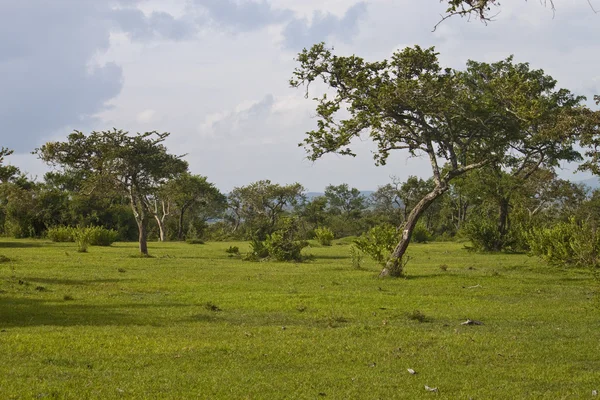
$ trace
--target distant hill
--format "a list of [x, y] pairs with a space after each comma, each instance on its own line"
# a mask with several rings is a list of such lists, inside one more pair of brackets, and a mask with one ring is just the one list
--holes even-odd
[[[316, 197], [323, 196], [324, 196], [324, 193], [322, 192], [308, 192], [306, 193], [305, 193], [307, 200], [311, 200]], [[375, 191], [361, 191], [361, 195], [369, 199], [374, 192]]]

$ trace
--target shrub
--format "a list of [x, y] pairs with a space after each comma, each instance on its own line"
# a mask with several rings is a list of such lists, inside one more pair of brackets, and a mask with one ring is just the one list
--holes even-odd
[[561, 265], [583, 267], [592, 267], [596, 268], [600, 266], [600, 235], [595, 227], [588, 223], [584, 222], [579, 223], [573, 218], [566, 222], [562, 222], [550, 227], [532, 229], [526, 236], [526, 238], [532, 254], [538, 256], [551, 265]]
[[352, 267], [355, 269], [361, 269], [362, 267], [362, 253], [360, 249], [355, 245], [350, 246], [350, 252]]
[[239, 247], [235, 246], [230, 246], [229, 248], [224, 251], [227, 253], [233, 255], [238, 255], [240, 254]]
[[196, 245], [201, 245], [205, 244], [204, 240], [198, 239], [189, 239], [185, 241], [189, 244]]
[[326, 227], [322, 227], [320, 228], [316, 228], [314, 231], [315, 237], [320, 244], [324, 246], [331, 246], [332, 240], [334, 239], [334, 235], [333, 231]]
[[111, 230], [96, 226], [94, 227], [91, 226], [87, 228], [89, 235], [89, 241], [90, 245], [95, 246], [109, 246], [118, 240], [119, 235], [117, 231], [110, 229]]
[[76, 228], [63, 226], [58, 226], [47, 229], [46, 237], [54, 242], [77, 242], [77, 236], [82, 237], [84, 230], [87, 237], [88, 245], [99, 246], [109, 246], [117, 240], [119, 236], [118, 231], [106, 229], [102, 227], [94, 226]]
[[280, 221], [280, 229], [271, 234], [263, 241], [257, 239], [253, 239], [250, 244], [252, 249], [251, 252], [244, 257], [245, 260], [260, 260], [269, 257], [278, 261], [294, 261], [298, 262], [304, 260], [300, 251], [309, 244], [306, 241], [297, 239], [299, 228], [297, 219], [293, 218], [285, 218]]
[[355, 240], [355, 244], [358, 249], [382, 265], [385, 265], [388, 257], [400, 240], [400, 236], [395, 227], [389, 224], [382, 224], [371, 229], [360, 237]]
[[87, 252], [88, 247], [90, 244], [91, 232], [89, 228], [80, 227], [80, 228], [75, 229], [73, 234], [75, 242], [77, 246], [77, 252]]
[[412, 233], [411, 238], [411, 242], [420, 243], [425, 243], [432, 240], [432, 235], [426, 227], [424, 223], [420, 222], [415, 226], [415, 227]]
[[54, 242], [75, 242], [74, 233], [75, 229], [71, 227], [61, 226], [55, 226], [57, 227], [52, 227], [47, 230], [46, 234], [47, 238]]
[[244, 260], [249, 261], [257, 261], [269, 257], [269, 252], [265, 245], [264, 241], [254, 238], [250, 242], [251, 251], [244, 256]]

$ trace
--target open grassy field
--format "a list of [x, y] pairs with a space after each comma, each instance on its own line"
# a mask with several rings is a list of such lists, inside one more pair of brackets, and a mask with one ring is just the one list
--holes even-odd
[[[170, 398], [245, 399], [406, 399], [429, 398], [468, 399], [584, 399], [600, 388], [600, 294], [598, 283], [588, 271], [552, 269], [525, 255], [485, 255], [470, 253], [454, 242], [411, 245], [407, 279], [377, 279], [378, 266], [367, 261], [361, 270], [351, 268], [347, 245], [307, 248], [315, 260], [301, 264], [244, 262], [224, 252], [231, 244], [246, 250], [246, 243], [212, 243], [198, 246], [181, 243], [150, 244], [151, 259], [138, 258], [135, 243], [121, 243], [109, 248], [91, 247], [88, 253], [76, 253], [74, 244], [57, 244], [41, 241], [0, 240], [0, 264], [0, 399], [57, 398], [61, 399]], [[481, 321], [484, 325], [461, 326], [467, 318]]]

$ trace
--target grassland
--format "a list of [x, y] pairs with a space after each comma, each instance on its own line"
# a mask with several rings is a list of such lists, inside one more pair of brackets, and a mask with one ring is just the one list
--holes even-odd
[[[464, 399], [584, 399], [600, 388], [600, 287], [589, 271], [550, 268], [525, 255], [483, 255], [466, 252], [460, 244], [435, 243], [411, 246], [412, 261], [407, 266], [408, 279], [377, 279], [378, 266], [367, 261], [362, 269], [352, 269], [346, 245], [309, 248], [315, 260], [300, 264], [244, 262], [224, 252], [232, 244], [246, 250], [246, 243], [214, 243], [203, 245], [172, 243], [149, 245], [154, 258], [136, 258], [136, 245], [125, 243], [106, 248], [91, 247], [89, 253], [77, 253], [73, 244], [56, 244], [40, 241], [13, 241], [1, 239], [0, 248], [0, 296], [0, 399], [58, 398], [63, 399], [147, 398], [152, 399], [190, 398], [225, 399], [408, 399], [431, 398]], [[460, 325], [467, 319], [481, 321], [483, 325]]]

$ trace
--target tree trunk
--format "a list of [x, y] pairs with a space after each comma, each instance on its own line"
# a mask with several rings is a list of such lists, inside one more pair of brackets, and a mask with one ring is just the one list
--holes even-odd
[[178, 230], [178, 240], [182, 241], [183, 239], [184, 241], [183, 227], [184, 219], [184, 215], [189, 205], [185, 204], [181, 207], [180, 215], [179, 213]]
[[147, 239], [147, 224], [148, 222], [146, 218], [142, 218], [138, 220], [137, 219], [138, 224], [139, 234], [139, 245], [140, 253], [145, 256], [149, 255], [148, 254]]
[[162, 220], [157, 216], [159, 215], [154, 215], [156, 221], [159, 229], [159, 240], [160, 242], [164, 242], [165, 241], [165, 237], [164, 224]]
[[385, 268], [381, 272], [379, 276], [383, 277], [387, 276], [400, 277], [404, 275], [404, 265], [402, 259], [408, 247], [412, 233], [420, 217], [434, 201], [449, 189], [447, 183], [443, 182], [418, 202], [408, 215], [405, 222], [400, 228], [402, 231], [402, 236], [398, 244], [390, 256]]
[[498, 226], [499, 238], [496, 242], [494, 246], [494, 251], [501, 251], [505, 244], [505, 240], [509, 230], [510, 224], [509, 218], [510, 204], [510, 199], [507, 197], [502, 197], [499, 202], [499, 211]]

